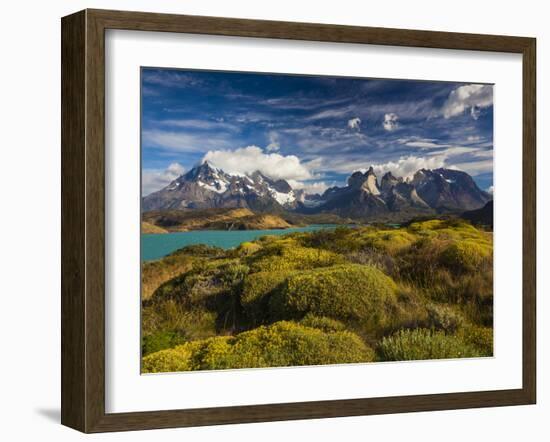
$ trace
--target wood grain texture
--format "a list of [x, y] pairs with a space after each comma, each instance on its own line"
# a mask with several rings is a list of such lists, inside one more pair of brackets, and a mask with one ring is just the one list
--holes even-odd
[[79, 429], [85, 428], [85, 407], [86, 403], [84, 375], [86, 369], [85, 324], [85, 262], [86, 258], [85, 245], [85, 201], [84, 192], [85, 160], [84, 156], [85, 148], [85, 54], [82, 49], [85, 41], [85, 12], [79, 12], [63, 19], [62, 32], [62, 129], [61, 133], [62, 147], [61, 168], [62, 172], [61, 183], [62, 198], [61, 203], [62, 260], [61, 271], [62, 281], [61, 316], [62, 320], [61, 351], [62, 396], [61, 419], [63, 424]]
[[[86, 10], [64, 18], [62, 24], [62, 348], [62, 423], [84, 432], [98, 432], [330, 417], [528, 404], [534, 403], [536, 398], [535, 304], [536, 282], [536, 173], [535, 40], [531, 38], [297, 23], [96, 10]], [[351, 43], [519, 53], [523, 55], [523, 327], [523, 385], [521, 389], [509, 390], [278, 404], [112, 414], [105, 414], [105, 132], [105, 29], [120, 29]]]

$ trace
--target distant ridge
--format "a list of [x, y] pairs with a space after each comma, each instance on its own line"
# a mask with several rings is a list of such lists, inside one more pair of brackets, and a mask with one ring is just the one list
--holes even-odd
[[394, 176], [391, 172], [385, 173], [379, 182], [372, 166], [365, 172], [356, 171], [349, 176], [346, 186], [329, 188], [321, 195], [309, 195], [300, 189], [293, 189], [287, 181], [281, 179], [273, 180], [259, 171], [246, 175], [228, 173], [205, 162], [172, 181], [167, 187], [142, 198], [142, 211], [158, 211], [180, 209], [241, 208], [249, 209], [255, 212], [279, 214], [286, 212], [309, 214], [331, 213], [346, 218], [369, 220], [380, 218], [390, 218], [395, 219], [441, 213], [460, 213], [481, 208], [491, 200], [491, 195], [480, 189], [470, 175], [465, 172], [442, 168], [432, 170], [420, 169], [408, 180]]

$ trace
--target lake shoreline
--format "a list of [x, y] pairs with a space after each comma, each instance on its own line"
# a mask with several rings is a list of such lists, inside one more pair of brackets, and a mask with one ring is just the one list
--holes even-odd
[[345, 225], [333, 224], [312, 224], [304, 226], [279, 229], [275, 228], [271, 229], [253, 230], [221, 230], [207, 229], [183, 231], [163, 233], [141, 233], [141, 262], [147, 262], [157, 260], [162, 258], [185, 246], [190, 245], [203, 244], [222, 248], [227, 250], [237, 247], [243, 242], [252, 241], [263, 236], [272, 235], [278, 236], [290, 233], [299, 232], [307, 232], [325, 229], [332, 229]]

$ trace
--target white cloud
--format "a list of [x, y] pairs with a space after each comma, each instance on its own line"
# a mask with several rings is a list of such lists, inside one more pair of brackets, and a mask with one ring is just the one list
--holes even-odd
[[145, 196], [164, 187], [183, 174], [185, 170], [183, 166], [178, 163], [171, 163], [166, 170], [154, 169], [144, 169], [142, 173], [142, 196]]
[[143, 76], [143, 82], [170, 88], [176, 88], [195, 87], [203, 84], [203, 82], [195, 76], [173, 70], [159, 70], [161, 71], [146, 72]]
[[339, 108], [329, 109], [318, 112], [306, 118], [305, 120], [313, 121], [330, 118], [337, 118], [342, 117], [348, 114], [354, 110], [354, 107], [350, 105]]
[[458, 163], [449, 166], [450, 169], [454, 169], [459, 170], [466, 172], [472, 176], [476, 176], [487, 172], [491, 172], [493, 169], [493, 158], [490, 159], [477, 161]]
[[358, 117], [356, 117], [349, 120], [348, 119], [347, 125], [349, 129], [359, 131], [361, 128], [361, 124], [362, 122], [360, 118]]
[[330, 185], [323, 181], [313, 182], [302, 182], [294, 180], [289, 180], [288, 182], [293, 189], [301, 189], [305, 190], [307, 194], [322, 194], [326, 189], [330, 187]]
[[302, 164], [297, 156], [292, 155], [286, 156], [276, 153], [264, 153], [260, 147], [254, 146], [249, 146], [232, 150], [217, 150], [207, 152], [203, 159], [227, 172], [231, 173], [248, 174], [258, 170], [267, 176], [276, 179], [298, 180], [311, 179], [312, 175], [306, 167]]
[[384, 116], [383, 126], [386, 131], [391, 131], [395, 130], [398, 126], [398, 116], [394, 113], [386, 113]]
[[173, 119], [169, 120], [164, 120], [157, 122], [164, 126], [168, 126], [180, 128], [203, 130], [217, 130], [238, 131], [239, 127], [225, 122], [221, 119], [217, 119], [212, 121], [206, 120], [190, 119], [186, 119], [176, 120]]
[[492, 185], [490, 186], [485, 190], [492, 195], [494, 194], [494, 186]]
[[277, 133], [272, 131], [273, 132], [270, 132], [268, 136], [269, 140], [269, 144], [266, 146], [266, 150], [269, 151], [278, 151], [280, 148], [279, 138]]
[[174, 131], [152, 130], [145, 130], [143, 133], [143, 142], [153, 147], [171, 151], [184, 152], [204, 152], [206, 149], [213, 148], [225, 147], [229, 145], [229, 141], [226, 136], [214, 135], [207, 137], [200, 134], [191, 134]]
[[463, 114], [468, 109], [470, 109], [471, 118], [478, 119], [482, 109], [493, 105], [493, 90], [491, 85], [480, 85], [472, 84], [461, 86], [451, 92], [443, 106], [442, 111], [444, 117], [449, 118], [454, 116]]
[[444, 148], [448, 146], [449, 145], [444, 145], [435, 143], [430, 141], [412, 141], [410, 142], [406, 142], [405, 145], [412, 147], [416, 147], [422, 149], [431, 149]]
[[[475, 147], [455, 146], [449, 146], [444, 149], [444, 150], [433, 153], [435, 155], [444, 155], [445, 157], [462, 155], [465, 154], [475, 154], [479, 149]], [[426, 153], [429, 154], [431, 153]]]
[[428, 169], [435, 169], [445, 167], [445, 156], [415, 157], [417, 156], [405, 156], [401, 157], [396, 161], [390, 161], [386, 163], [373, 165], [374, 170], [377, 175], [380, 176], [387, 172], [392, 172], [395, 176], [412, 177], [416, 171], [423, 168]]
[[470, 108], [470, 113], [473, 119], [476, 120], [478, 119], [481, 114], [481, 109], [476, 105], [475, 105]]

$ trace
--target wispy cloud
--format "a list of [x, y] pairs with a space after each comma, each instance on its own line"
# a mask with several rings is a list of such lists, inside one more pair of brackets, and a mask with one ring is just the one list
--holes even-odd
[[280, 148], [279, 137], [277, 133], [273, 131], [270, 131], [268, 135], [269, 143], [266, 147], [266, 150], [271, 152], [272, 151], [278, 151]]
[[456, 169], [464, 171], [473, 176], [476, 176], [485, 173], [493, 171], [493, 159], [487, 159], [485, 160], [457, 163], [449, 165], [449, 168]]
[[143, 72], [143, 83], [168, 88], [175, 88], [196, 87], [205, 83], [196, 76], [176, 70], [169, 70], [165, 69], [163, 70], [158, 70], [152, 71], [148, 70]]
[[204, 152], [205, 149], [212, 148], [228, 147], [232, 144], [227, 138], [219, 135], [208, 137], [201, 135], [175, 131], [154, 130], [144, 130], [142, 133], [142, 142], [151, 148], [158, 148], [178, 152]]
[[331, 119], [344, 117], [355, 111], [355, 107], [350, 105], [338, 108], [326, 109], [315, 113], [305, 118], [306, 121], [314, 121], [326, 119]]
[[161, 189], [183, 174], [185, 170], [181, 164], [177, 163], [172, 163], [165, 169], [144, 169], [142, 172], [142, 195], [145, 196], [157, 190]]
[[468, 168], [476, 173], [484, 174], [483, 187], [488, 187], [491, 183], [488, 161], [492, 161], [493, 142], [492, 131], [492, 95], [485, 85], [399, 80], [366, 80], [329, 77], [270, 75], [243, 73], [150, 69], [143, 72], [143, 130], [143, 167], [158, 170], [176, 160], [188, 169], [211, 152], [231, 152], [239, 163], [251, 162], [250, 166], [239, 165], [240, 170], [257, 166], [274, 168], [274, 162], [238, 150], [242, 146], [256, 147], [264, 155], [280, 155], [286, 168], [288, 158], [295, 157], [311, 177], [293, 178], [302, 183], [343, 183], [352, 169], [391, 164], [406, 171], [422, 163]]
[[241, 128], [237, 125], [217, 120], [191, 119], [165, 119], [167, 120], [154, 121], [150, 123], [162, 126], [167, 127], [191, 129], [211, 131], [223, 130], [226, 131], [238, 132]]
[[270, 98], [258, 102], [258, 104], [284, 110], [311, 110], [335, 106], [351, 102], [350, 101], [350, 97], [340, 98], [329, 100], [323, 99], [318, 97], [314, 98], [295, 96], [286, 96], [284, 97]]

